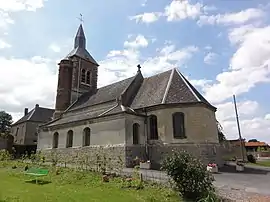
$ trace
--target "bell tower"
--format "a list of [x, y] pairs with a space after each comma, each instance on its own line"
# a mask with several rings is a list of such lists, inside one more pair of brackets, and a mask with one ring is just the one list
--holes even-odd
[[66, 58], [70, 59], [72, 61], [73, 65], [72, 83], [71, 96], [71, 100], [70, 104], [71, 104], [77, 100], [82, 94], [86, 92], [90, 92], [95, 93], [97, 89], [98, 69], [98, 64], [95, 60], [86, 49], [86, 40], [82, 24], [80, 24], [76, 35], [74, 41], [74, 47], [72, 51], [68, 54]]

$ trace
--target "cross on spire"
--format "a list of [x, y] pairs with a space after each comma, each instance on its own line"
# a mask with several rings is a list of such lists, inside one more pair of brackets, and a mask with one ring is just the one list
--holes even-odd
[[79, 22], [83, 23], [84, 22], [83, 17], [83, 16], [80, 12], [80, 17], [77, 18], [81, 21]]

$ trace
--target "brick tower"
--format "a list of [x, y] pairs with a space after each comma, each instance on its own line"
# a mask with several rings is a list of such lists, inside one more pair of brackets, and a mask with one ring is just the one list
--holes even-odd
[[82, 25], [80, 25], [76, 34], [74, 42], [74, 47], [72, 51], [59, 63], [59, 67], [58, 84], [56, 100], [55, 109], [55, 114], [54, 118], [58, 117], [73, 103], [84, 93], [88, 92], [95, 93], [97, 89], [98, 69], [98, 64], [86, 49], [86, 40], [84, 32]]
[[56, 100], [55, 109], [54, 118], [58, 118], [61, 114], [61, 113], [67, 109], [70, 104], [71, 94], [72, 77], [73, 65], [72, 61], [68, 59], [64, 59], [58, 64], [59, 66], [58, 82]]

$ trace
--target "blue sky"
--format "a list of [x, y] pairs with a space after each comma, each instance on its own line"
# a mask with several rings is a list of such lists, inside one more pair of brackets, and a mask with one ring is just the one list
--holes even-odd
[[218, 108], [217, 117], [222, 124], [228, 138], [237, 138], [237, 131], [233, 108], [232, 95], [237, 94], [242, 133], [247, 139], [256, 138], [270, 143], [270, 107], [267, 99], [270, 95], [269, 87], [270, 75], [270, 4], [265, 0], [223, 0], [215, 1], [211, 0], [199, 1], [191, 0], [175, 1], [160, 1], [148, 0], [128, 1], [124, 0], [110, 1], [102, 0], [98, 1], [86, 0], [73, 1], [53, 0], [9, 0], [8, 3], [0, 3], [0, 100], [0, 108], [12, 114], [15, 120], [21, 116], [25, 106], [31, 108], [37, 103], [46, 107], [53, 107], [54, 103], [57, 81], [57, 63], [72, 49], [74, 36], [80, 23], [77, 17], [82, 13], [84, 20], [83, 24], [87, 40], [87, 47], [92, 56], [100, 63], [99, 74], [99, 87], [134, 75], [137, 71], [136, 66], [140, 62], [144, 76], [149, 76], [176, 67], [187, 77], [210, 102]]

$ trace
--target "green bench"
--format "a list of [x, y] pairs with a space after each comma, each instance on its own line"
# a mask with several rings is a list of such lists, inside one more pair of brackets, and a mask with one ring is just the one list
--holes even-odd
[[37, 178], [43, 176], [47, 176], [49, 172], [50, 171], [46, 169], [34, 168], [29, 168], [29, 169], [25, 171], [25, 174], [37, 177], [35, 178], [36, 181], [36, 185], [38, 181], [38, 180]]

